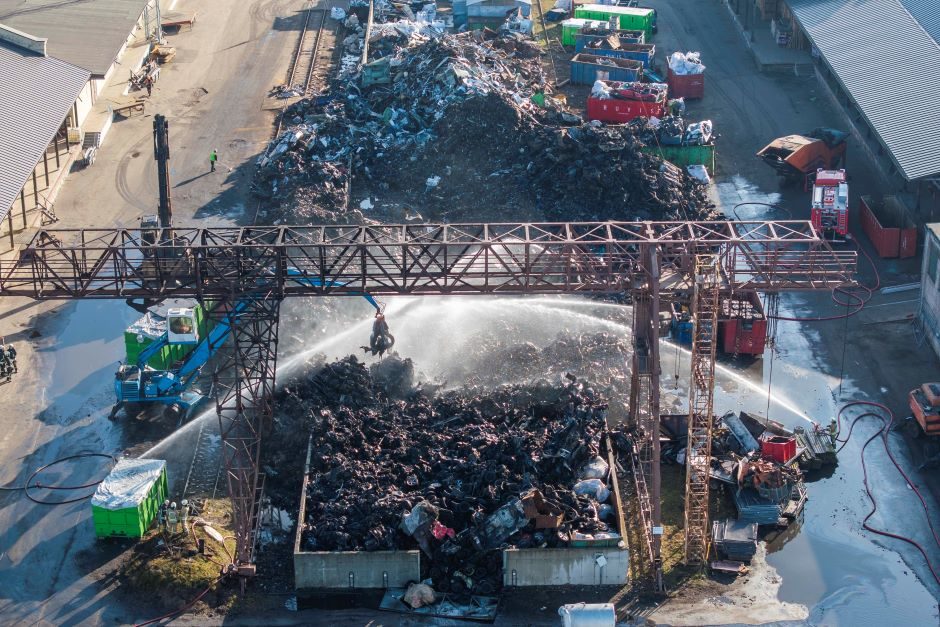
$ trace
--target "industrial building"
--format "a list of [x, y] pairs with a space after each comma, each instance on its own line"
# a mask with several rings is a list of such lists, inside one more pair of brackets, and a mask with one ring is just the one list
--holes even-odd
[[890, 188], [884, 193], [896, 193], [920, 224], [940, 219], [940, 90], [935, 75], [940, 62], [940, 16], [936, 0], [729, 0], [729, 4], [738, 14], [745, 30], [769, 30], [778, 46], [807, 52], [820, 78], [835, 98], [854, 127], [854, 135], [880, 168]]
[[124, 72], [138, 68], [150, 52], [146, 46], [134, 50], [134, 59], [122, 58], [131, 42], [139, 38], [146, 40], [158, 33], [160, 22], [158, 0], [97, 0], [79, 3], [67, 3], [42, 1], [0, 0], [0, 65], [3, 69], [0, 85], [0, 214], [0, 241], [13, 247], [14, 233], [38, 221], [55, 219], [52, 204], [56, 191], [83, 147], [99, 147], [111, 125], [113, 114], [102, 94], [110, 84], [123, 93]]
[[940, 223], [926, 224], [925, 232], [921, 278], [921, 299], [919, 311], [919, 316], [925, 336], [936, 353], [940, 356], [940, 281], [937, 276], [940, 272]]

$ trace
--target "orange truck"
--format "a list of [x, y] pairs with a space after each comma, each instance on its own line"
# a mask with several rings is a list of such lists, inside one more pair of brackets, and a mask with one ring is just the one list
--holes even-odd
[[772, 167], [787, 181], [802, 181], [805, 190], [809, 189], [818, 169], [835, 170], [845, 165], [847, 133], [829, 128], [818, 128], [803, 134], [790, 135], [775, 139], [756, 154], [764, 161]]

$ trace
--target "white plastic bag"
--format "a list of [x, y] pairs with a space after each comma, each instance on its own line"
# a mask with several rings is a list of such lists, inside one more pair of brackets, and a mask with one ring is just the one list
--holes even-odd
[[601, 456], [595, 456], [593, 459], [589, 460], [580, 473], [580, 479], [606, 479], [609, 469], [608, 463]]
[[600, 503], [606, 502], [610, 494], [610, 490], [606, 486], [602, 480], [596, 479], [588, 479], [577, 482], [574, 487], [575, 494], [590, 496]]

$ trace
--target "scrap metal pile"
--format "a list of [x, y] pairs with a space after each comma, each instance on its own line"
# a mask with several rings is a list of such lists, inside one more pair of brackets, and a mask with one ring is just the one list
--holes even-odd
[[429, 557], [427, 573], [437, 591], [491, 594], [501, 587], [501, 549], [507, 547], [555, 547], [579, 540], [620, 540], [615, 528], [608, 465], [602, 457], [607, 405], [591, 388], [571, 375], [558, 384], [506, 385], [487, 391], [475, 387], [431, 394], [414, 386], [412, 362], [392, 356], [368, 368], [351, 356], [288, 381], [279, 402], [282, 411], [276, 431], [285, 439], [306, 440], [297, 434], [313, 432], [302, 547], [306, 551], [420, 549]]
[[[442, 34], [431, 28], [408, 27], [409, 21], [377, 26], [370, 41], [370, 61], [357, 74], [334, 83], [329, 94], [302, 100], [284, 111], [285, 129], [260, 158], [255, 191], [279, 206], [283, 218], [298, 221], [357, 222], [362, 220], [443, 219], [462, 220], [513, 219], [707, 219], [715, 216], [702, 187], [684, 173], [664, 166], [661, 158], [641, 152], [640, 126], [605, 126], [598, 122], [586, 123], [553, 95], [531, 45], [512, 36], [476, 33]], [[350, 204], [350, 175], [354, 180]]]

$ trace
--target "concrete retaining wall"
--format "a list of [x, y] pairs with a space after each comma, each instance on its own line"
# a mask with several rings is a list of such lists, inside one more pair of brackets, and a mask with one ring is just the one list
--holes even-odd
[[629, 551], [613, 547], [607, 548], [512, 549], [504, 551], [503, 556], [504, 585], [508, 587], [516, 586], [609, 585], [621, 585], [627, 583], [629, 568]]
[[420, 581], [420, 551], [414, 551], [336, 552], [298, 552], [294, 554], [295, 588], [299, 590], [324, 589], [347, 589], [405, 587], [409, 581]]

